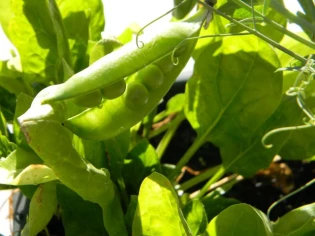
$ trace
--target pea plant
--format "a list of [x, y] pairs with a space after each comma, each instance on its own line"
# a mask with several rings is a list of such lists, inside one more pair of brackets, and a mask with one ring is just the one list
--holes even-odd
[[[27, 223], [21, 232], [13, 232], [13, 235], [51, 235], [48, 225], [53, 216], [60, 221], [66, 235], [136, 235], [202, 235], [206, 236], [245, 235], [314, 235], [315, 204], [302, 205], [273, 221], [269, 217], [272, 206], [267, 213], [248, 204], [223, 196], [240, 178], [249, 178], [270, 165], [276, 156], [286, 160], [301, 160], [308, 162], [314, 161], [314, 87], [315, 63], [312, 55], [315, 51], [314, 1], [297, 0], [304, 12], [291, 13], [281, 0], [174, 0], [174, 8], [165, 14], [172, 14], [172, 20], [162, 26], [158, 32], [150, 32], [150, 26], [159, 19], [153, 19], [144, 28], [130, 26], [120, 35], [101, 37], [106, 18], [101, 0], [84, 1], [80, 0], [2, 0], [0, 4], [0, 20], [3, 30], [16, 49], [11, 51], [11, 58], [1, 62], [0, 73], [0, 189], [19, 189], [30, 201]], [[180, 181], [183, 172], [198, 150], [210, 143], [220, 150], [221, 163], [207, 168], [190, 180]], [[183, 122], [188, 122], [196, 137], [182, 155], [174, 156], [176, 163], [169, 163], [166, 150]], [[195, 61], [193, 74], [186, 83], [184, 91], [169, 98], [164, 106], [161, 102], [191, 58]], [[289, 21], [301, 26], [302, 33], [291, 32], [287, 28]], [[302, 189], [312, 184], [312, 179]], [[289, 197], [300, 189], [284, 197]], [[228, 176], [230, 181], [223, 181]]]

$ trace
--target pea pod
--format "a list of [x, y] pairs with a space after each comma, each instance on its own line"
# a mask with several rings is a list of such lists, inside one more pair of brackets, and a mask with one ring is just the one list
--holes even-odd
[[44, 162], [47, 166], [51, 168], [57, 178], [65, 185], [80, 195], [84, 199], [99, 204], [103, 210], [103, 221], [106, 229], [110, 235], [127, 235], [124, 223], [123, 216], [120, 204], [115, 197], [115, 191], [113, 182], [111, 181], [109, 172], [104, 169], [98, 169], [81, 157], [72, 145], [72, 134], [60, 122], [65, 119], [62, 114], [66, 113], [66, 107], [64, 102], [58, 102], [51, 104], [40, 104], [41, 97], [56, 88], [51, 85], [40, 92], [33, 101], [31, 106], [28, 111], [18, 118], [21, 129], [24, 134], [29, 145]]
[[[188, 61], [195, 46], [197, 40], [190, 40], [185, 46], [178, 57], [179, 64], [175, 65], [172, 61], [171, 55], [167, 55], [147, 66], [152, 68], [150, 69], [144, 68], [134, 75], [127, 79], [127, 88], [124, 95], [112, 100], [107, 100], [99, 107], [95, 107], [87, 110], [65, 121], [64, 125], [74, 133], [83, 138], [97, 140], [104, 140], [115, 136], [139, 122], [144, 117], [155, 107], [170, 88], [177, 77]], [[182, 36], [181, 41], [185, 40], [187, 36], [198, 36], [203, 21], [207, 13], [206, 9], [202, 9], [193, 17], [194, 21], [190, 22], [181, 23], [183, 27], [179, 28], [174, 28], [174, 34], [177, 35], [176, 30], [182, 32], [186, 26], [186, 36]], [[152, 74], [160, 81], [162, 77], [162, 83], [153, 86], [148, 83], [149, 79], [143, 78], [150, 78], [154, 81]], [[156, 41], [155, 44], [159, 45], [160, 41]], [[169, 41], [164, 38], [162, 41]], [[154, 73], [151, 72], [154, 67]], [[154, 52], [158, 54], [159, 52]]]
[[[90, 66], [92, 64], [104, 56], [111, 53], [118, 47], [122, 46], [122, 45], [119, 41], [112, 37], [108, 38], [107, 38], [99, 40], [94, 46], [91, 51], [90, 56], [89, 62]], [[77, 105], [83, 107], [88, 107], [86, 108], [97, 106], [101, 103], [103, 95], [102, 96], [102, 91], [97, 90], [93, 91], [93, 92], [76, 97], [72, 99], [72, 103], [73, 102]], [[114, 86], [114, 88], [109, 88], [110, 92], [111, 91], [117, 91]], [[116, 97], [120, 96], [123, 92], [117, 93]], [[113, 92], [110, 94], [113, 98]]]
[[72, 98], [78, 96], [89, 93], [93, 91], [98, 90], [123, 79], [138, 71], [144, 67], [162, 58], [166, 55], [171, 54], [174, 48], [185, 39], [197, 35], [200, 29], [202, 23], [207, 13], [206, 8], [201, 8], [195, 15], [184, 21], [178, 22], [174, 22], [167, 24], [166, 28], [155, 36], [141, 36], [142, 47], [138, 48], [134, 42], [129, 43], [117, 50], [98, 60], [89, 67], [74, 75], [63, 84], [57, 85], [57, 89], [47, 94], [43, 97], [41, 102], [45, 103]]

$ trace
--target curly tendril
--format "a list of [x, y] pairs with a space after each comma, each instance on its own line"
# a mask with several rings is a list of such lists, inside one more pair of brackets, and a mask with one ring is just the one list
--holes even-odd
[[[170, 10], [160, 16], [147, 24], [138, 31], [136, 35], [136, 44], [138, 48], [142, 48], [144, 45], [145, 44], [141, 41], [139, 41], [139, 36], [143, 31], [146, 28], [152, 24], [156, 22], [173, 11], [178, 8], [178, 7], [182, 5], [187, 1], [189, 0], [183, 0], [182, 2], [178, 4]], [[138, 44], [141, 43], [141, 46]]]
[[234, 36], [248, 35], [252, 33], [225, 33], [227, 34], [223, 34], [207, 35], [194, 37], [190, 37], [185, 39], [175, 46], [175, 47], [172, 52], [171, 57], [172, 62], [174, 66], [178, 65], [179, 62], [178, 57], [175, 56], [176, 51], [177, 51], [185, 44], [190, 40], [201, 39], [217, 37]]
[[310, 122], [306, 123], [308, 124], [297, 126], [291, 126], [285, 127], [274, 129], [268, 132], [262, 137], [261, 141], [263, 146], [268, 149], [273, 147], [273, 144], [266, 144], [266, 140], [271, 136], [277, 133], [281, 132], [290, 131], [306, 129], [314, 126], [315, 125]]
[[291, 96], [296, 96], [296, 100], [298, 105], [306, 116], [303, 120], [304, 125], [295, 126], [291, 126], [274, 129], [266, 133], [261, 140], [262, 144], [265, 148], [270, 148], [274, 145], [270, 144], [266, 144], [266, 141], [270, 136], [280, 132], [298, 130], [310, 128], [315, 126], [315, 117], [312, 111], [307, 105], [305, 101], [305, 90], [310, 83], [314, 79], [315, 71], [315, 62], [310, 56], [307, 61], [305, 66], [301, 67], [301, 70], [296, 79], [294, 83], [294, 86], [290, 88], [286, 91], [286, 95]]

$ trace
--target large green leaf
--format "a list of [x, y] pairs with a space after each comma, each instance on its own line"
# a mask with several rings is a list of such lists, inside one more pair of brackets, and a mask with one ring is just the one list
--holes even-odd
[[[225, 168], [231, 168], [242, 174], [250, 175], [262, 167], [260, 162], [252, 157], [237, 163], [235, 161], [241, 159], [236, 157], [240, 155], [252, 145], [251, 140], [254, 134], [257, 130], [275, 110], [279, 104], [281, 98], [282, 84], [282, 73], [274, 73], [280, 64], [274, 51], [268, 44], [253, 36], [236, 36], [234, 37], [226, 37], [220, 42], [210, 44], [200, 55], [196, 61], [194, 75], [189, 81], [186, 90], [188, 101], [185, 111], [187, 117], [193, 128], [197, 131], [200, 142], [209, 141], [220, 148], [223, 164]], [[244, 162], [251, 163], [251, 166], [243, 166]], [[268, 159], [265, 163], [265, 166], [269, 163]]]
[[123, 177], [126, 184], [127, 188], [129, 188], [129, 192], [133, 194], [138, 194], [140, 186], [143, 180], [148, 176], [154, 171], [161, 172], [160, 163], [155, 150], [149, 143], [148, 141], [144, 139], [133, 148], [126, 157], [125, 164], [123, 168]]
[[103, 6], [102, 1], [98, 0], [92, 0], [88, 1], [80, 0], [56, 0], [60, 10], [63, 19], [67, 34], [68, 39], [70, 40], [70, 44], [74, 65], [74, 70], [77, 72], [88, 66], [89, 58], [88, 60], [87, 51], [89, 47], [89, 40], [98, 41], [101, 37], [101, 33], [104, 29], [105, 19], [104, 20]]
[[56, 182], [51, 182], [39, 185], [34, 194], [31, 200], [29, 210], [29, 214], [27, 222], [22, 231], [21, 236], [34, 236], [44, 229], [51, 219], [55, 212], [57, 207], [56, 186]]
[[71, 65], [68, 42], [65, 36], [63, 24], [58, 8], [54, 0], [37, 1], [35, 0], [11, 0], [11, 9], [14, 15], [11, 20], [9, 26], [9, 37], [20, 54], [22, 67], [24, 73], [30, 75], [26, 77], [32, 81], [40, 81], [45, 82], [52, 81], [56, 82], [64, 80], [58, 76], [60, 75], [58, 70], [63, 70], [62, 65], [63, 61]]
[[237, 204], [229, 207], [223, 211], [217, 216], [211, 220], [207, 228], [207, 232], [209, 236], [215, 235], [218, 236], [227, 236], [231, 235], [238, 236], [252, 235], [259, 236], [273, 236], [271, 224], [265, 215], [260, 211], [249, 205], [245, 204]]
[[145, 179], [141, 185], [140, 192], [138, 198], [138, 203], [136, 212], [133, 223], [132, 235], [161, 235], [165, 236], [182, 235], [192, 235], [184, 218], [181, 210], [179, 206], [179, 202], [176, 193], [168, 179], [159, 173], [153, 173]]
[[60, 205], [62, 213], [61, 213], [63, 225], [65, 230], [66, 235], [70, 235], [85, 236], [89, 235], [94, 236], [102, 236], [107, 235], [106, 231], [103, 225], [102, 214], [102, 209], [98, 204], [92, 203], [88, 201], [84, 201], [80, 196], [65, 186], [61, 184], [57, 184], [57, 195], [58, 201]]
[[314, 235], [315, 231], [314, 218], [315, 220], [315, 203], [312, 203], [295, 209], [286, 214], [276, 221], [273, 225], [273, 227], [275, 235], [301, 236], [312, 235]]

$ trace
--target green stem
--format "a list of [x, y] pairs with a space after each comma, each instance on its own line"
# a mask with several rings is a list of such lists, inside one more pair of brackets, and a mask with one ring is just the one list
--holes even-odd
[[179, 189], [185, 191], [190, 188], [208, 179], [214, 175], [219, 169], [221, 166], [222, 165], [218, 165], [213, 167], [212, 167], [201, 173], [197, 175], [191, 179], [187, 181], [180, 185]]
[[169, 177], [171, 179], [175, 179], [178, 174], [181, 170], [189, 161], [198, 149], [206, 142], [204, 136], [200, 136], [202, 137], [197, 137], [197, 138], [194, 142], [189, 148], [176, 165], [176, 166], [172, 172]]
[[241, 23], [224, 13], [212, 7], [207, 5], [207, 7], [211, 9], [216, 13], [221, 16], [225, 18], [239, 26], [242, 27], [249, 32], [262, 39], [268, 43], [282, 51], [296, 59], [304, 63], [308, 62], [307, 61], [307, 59], [293, 52], [282, 46], [276, 42], [259, 32]]
[[178, 114], [177, 115], [173, 121], [172, 124], [164, 135], [157, 148], [156, 149], [157, 154], [160, 160], [169, 144], [177, 129], [181, 123], [185, 118], [185, 116], [183, 112], [182, 112]]
[[220, 167], [214, 176], [205, 184], [197, 195], [196, 198], [200, 199], [201, 198], [208, 192], [210, 186], [215, 183], [225, 174], [226, 170], [223, 166], [224, 165], [220, 165]]
[[157, 112], [157, 105], [145, 118], [143, 121], [143, 137], [147, 139], [149, 138], [149, 134], [153, 123], [154, 118]]
[[[259, 17], [263, 18], [264, 22], [272, 26], [277, 30], [283, 33], [299, 42], [312, 48], [315, 49], [315, 43], [312, 42], [303, 38], [296, 34], [286, 29], [286, 28], [270, 19], [262, 14], [256, 11], [254, 11], [255, 15], [259, 16]], [[231, 0], [235, 3], [241, 7], [248, 11], [252, 11], [252, 9], [249, 5], [242, 1], [238, 0]]]
[[280, 4], [273, 0], [270, 3], [271, 8], [278, 12], [284, 16], [289, 20], [294, 23], [298, 24], [300, 26], [305, 30], [305, 29], [314, 34], [315, 32], [315, 30], [314, 25], [313, 25], [306, 20], [302, 18], [297, 16], [289, 11], [284, 7]]
[[128, 194], [127, 194], [125, 185], [124, 181], [122, 177], [120, 177], [117, 179], [117, 183], [120, 191], [119, 190], [121, 198], [125, 208], [127, 209], [127, 208], [129, 204], [129, 199]]
[[177, 124], [178, 122], [182, 122], [185, 118], [184, 114], [182, 113], [178, 113], [174, 119], [169, 122], [165, 124], [159, 128], [150, 132], [149, 137], [149, 139], [154, 137], [160, 134], [169, 129], [173, 126]]

